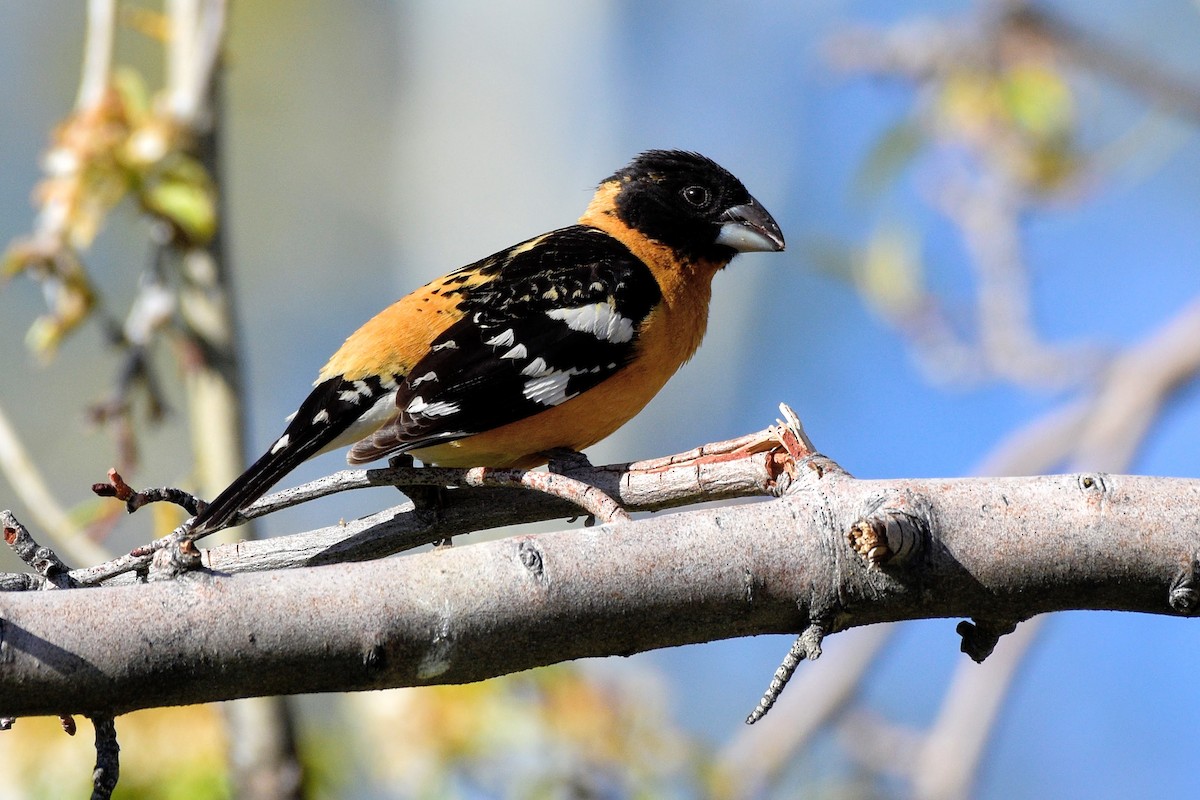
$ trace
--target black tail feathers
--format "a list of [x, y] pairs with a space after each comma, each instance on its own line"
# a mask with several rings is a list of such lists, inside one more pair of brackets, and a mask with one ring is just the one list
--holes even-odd
[[237, 513], [261, 497], [287, 474], [341, 435], [371, 404], [382, 390], [379, 380], [374, 378], [351, 382], [336, 376], [318, 384], [301, 405], [281, 437], [257, 460], [204, 508], [192, 521], [190, 535], [194, 538], [208, 534], [228, 525]]
[[209, 534], [226, 526], [237, 513], [261, 497], [286, 475], [319, 449], [321, 444], [316, 442], [316, 446], [274, 447], [264, 454], [205, 507], [193, 520], [190, 535], [195, 538]]

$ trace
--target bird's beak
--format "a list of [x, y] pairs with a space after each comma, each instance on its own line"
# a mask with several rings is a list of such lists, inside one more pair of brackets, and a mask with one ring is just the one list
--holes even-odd
[[720, 227], [716, 243], [727, 246], [739, 252], [751, 252], [758, 251], [777, 252], [785, 249], [784, 238], [778, 225], [769, 213], [752, 197], [749, 202], [729, 208], [720, 218]]

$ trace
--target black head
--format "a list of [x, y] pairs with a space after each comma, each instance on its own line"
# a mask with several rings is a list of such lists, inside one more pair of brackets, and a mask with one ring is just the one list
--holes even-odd
[[653, 239], [678, 250], [689, 257], [726, 261], [737, 252], [784, 250], [782, 232], [771, 216], [749, 193], [739, 180], [712, 160], [696, 153], [670, 150], [653, 150], [643, 153], [607, 180], [620, 183], [615, 200], [618, 215], [625, 223]]

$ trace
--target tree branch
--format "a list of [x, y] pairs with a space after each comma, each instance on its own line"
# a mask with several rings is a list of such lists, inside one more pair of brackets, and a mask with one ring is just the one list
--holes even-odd
[[1055, 409], [1018, 430], [977, 467], [977, 472], [991, 475], [1026, 474], [1058, 468], [1123, 469], [1130, 463], [1152, 424], [1159, 418], [1163, 407], [1200, 374], [1200, 298], [1193, 298], [1167, 321], [1115, 357], [1094, 390]]
[[[423, 545], [484, 529], [579, 515], [579, 508], [570, 501], [537, 492], [491, 487], [444, 493], [435, 509], [407, 503], [346, 523], [285, 537], [218, 545], [201, 552], [205, 567], [229, 573], [298, 567], [379, 558]], [[597, 489], [629, 511], [653, 511], [701, 502], [778, 495], [792, 479], [787, 471], [795, 466], [794, 443], [804, 432], [790, 419], [786, 428], [776, 427], [658, 459], [597, 467], [576, 465], [564, 470], [563, 475]], [[263, 498], [233, 519], [234, 524], [342, 491], [377, 486], [419, 487], [472, 486], [477, 470], [394, 466], [384, 469], [346, 470]], [[175, 539], [171, 535], [103, 564], [74, 570], [70, 578], [83, 585], [136, 580], [130, 574], [148, 569], [156, 553]], [[156, 489], [135, 492], [110, 471], [110, 484], [97, 484], [92, 491], [127, 501], [133, 511], [145, 504], [146, 498], [189, 504], [178, 497], [178, 490]], [[22, 588], [11, 581], [0, 588]]]
[[[267, 694], [348, 690], [473, 681], [574, 658], [620, 654], [721, 638], [802, 630], [817, 621], [828, 633], [877, 622], [919, 618], [962, 617], [1013, 620], [1065, 609], [1105, 609], [1194, 615], [1195, 577], [1200, 541], [1200, 481], [1127, 476], [1071, 475], [1032, 478], [911, 481], [857, 481], [836, 470], [803, 472], [786, 497], [755, 504], [686, 512], [611, 526], [511, 538], [382, 561], [263, 574], [227, 575], [211, 572], [140, 586], [0, 594], [0, 717], [75, 711], [121, 713], [139, 708]], [[927, 539], [903, 558], [872, 562], [854, 552], [847, 532], [883, 507], [923, 516]]]
[[107, 800], [111, 797], [119, 779], [119, 748], [113, 716], [98, 715], [92, 718], [95, 731], [96, 762], [93, 772], [93, 785], [92, 800]]

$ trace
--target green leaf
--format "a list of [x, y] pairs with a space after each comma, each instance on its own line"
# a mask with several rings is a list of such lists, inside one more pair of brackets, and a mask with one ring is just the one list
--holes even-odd
[[217, 224], [215, 198], [208, 175], [199, 163], [191, 159], [181, 159], [169, 169], [157, 175], [149, 176], [142, 190], [142, 202], [149, 211], [167, 220], [190, 244], [201, 245], [207, 243], [215, 233]]
[[1061, 138], [1070, 134], [1074, 119], [1074, 105], [1070, 88], [1058, 73], [1040, 66], [1024, 65], [1010, 70], [1005, 74], [1000, 86], [1005, 109], [1017, 126], [1026, 133], [1040, 140]]
[[871, 235], [859, 266], [857, 277], [858, 288], [863, 298], [886, 318], [894, 318], [906, 316], [920, 306], [924, 293], [924, 274], [919, 237], [913, 229], [894, 222], [884, 224]]

